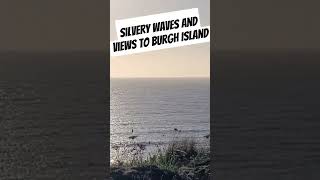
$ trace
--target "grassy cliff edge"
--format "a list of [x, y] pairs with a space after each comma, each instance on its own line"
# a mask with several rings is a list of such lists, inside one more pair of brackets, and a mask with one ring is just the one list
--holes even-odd
[[143, 158], [142, 155], [143, 147], [138, 144], [134, 144], [129, 151], [134, 153], [130, 153], [130, 158], [122, 159], [118, 159], [115, 163], [111, 165], [111, 176], [113, 180], [183, 180], [205, 180], [209, 179], [210, 171], [210, 152], [209, 148], [198, 147], [194, 141], [190, 140], [185, 140], [183, 141], [178, 141], [172, 142], [166, 147], [161, 149], [159, 148], [156, 153], [150, 154], [147, 158]]

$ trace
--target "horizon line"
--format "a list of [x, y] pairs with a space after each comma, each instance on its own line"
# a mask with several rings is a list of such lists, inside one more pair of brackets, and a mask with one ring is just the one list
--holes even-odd
[[157, 79], [161, 78], [166, 79], [183, 78], [210, 78], [210, 76], [171, 76], [173, 77], [169, 76], [161, 76], [157, 77], [110, 77], [110, 79]]

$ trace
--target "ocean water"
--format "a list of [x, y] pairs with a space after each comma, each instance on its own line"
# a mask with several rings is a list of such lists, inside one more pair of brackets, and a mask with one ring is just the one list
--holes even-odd
[[[113, 159], [116, 153], [115, 150], [118, 146], [125, 145], [132, 143], [137, 143], [145, 145], [147, 152], [160, 146], [164, 146], [173, 141], [189, 139], [195, 140], [199, 146], [209, 146], [209, 140], [204, 137], [210, 133], [210, 78], [165, 78], [161, 79], [151, 78], [123, 79], [114, 77], [111, 81], [111, 93], [110, 110], [111, 120], [110, 127], [111, 155]], [[138, 136], [133, 140], [129, 139], [130, 136]]]
[[107, 129], [106, 111], [107, 112], [105, 99], [107, 94], [105, 69], [105, 53], [98, 53], [13, 53], [0, 53], [0, 179], [7, 180], [12, 179], [35, 180], [84, 179], [82, 180], [103, 179], [106, 175], [105, 145]]
[[320, 52], [281, 52], [267, 51], [265, 52], [217, 52], [214, 56], [215, 82], [214, 80], [213, 121], [212, 128], [215, 138], [213, 142], [213, 155], [214, 179], [219, 180], [271, 180], [299, 180], [304, 179], [313, 180], [320, 179], [320, 108]]

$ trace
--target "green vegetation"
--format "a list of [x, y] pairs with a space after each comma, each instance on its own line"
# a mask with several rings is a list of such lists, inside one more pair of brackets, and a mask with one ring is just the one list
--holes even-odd
[[156, 153], [150, 154], [147, 158], [143, 158], [144, 146], [139, 144], [132, 144], [116, 151], [122, 155], [118, 155], [115, 162], [112, 166], [111, 172], [114, 180], [121, 179], [142, 179], [146, 180], [150, 179], [155, 180], [157, 179], [162, 180], [182, 179], [180, 180], [204, 180], [209, 179], [210, 150], [207, 148], [201, 148], [197, 147], [195, 141], [190, 140], [173, 142], [165, 148], [159, 148]]

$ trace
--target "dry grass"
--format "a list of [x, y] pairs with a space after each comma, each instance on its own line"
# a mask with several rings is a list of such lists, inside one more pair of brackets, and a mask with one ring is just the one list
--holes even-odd
[[112, 166], [115, 167], [127, 168], [138, 167], [156, 167], [162, 170], [169, 171], [178, 174], [185, 179], [207, 179], [209, 174], [210, 153], [209, 149], [197, 147], [195, 141], [191, 140], [185, 140], [181, 141], [175, 141], [171, 142], [168, 146], [163, 148], [159, 148], [155, 153], [151, 154], [146, 158], [143, 158], [144, 150], [144, 146], [137, 144], [131, 144], [128, 146], [122, 147], [122, 149], [118, 149], [118, 155], [115, 162]]

